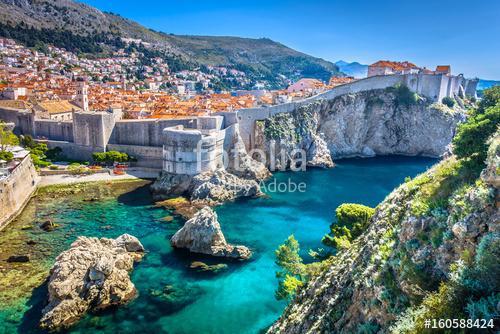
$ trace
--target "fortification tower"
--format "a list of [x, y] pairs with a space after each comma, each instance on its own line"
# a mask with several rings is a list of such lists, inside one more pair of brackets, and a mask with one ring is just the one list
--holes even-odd
[[75, 102], [76, 105], [81, 108], [84, 112], [88, 112], [89, 111], [88, 90], [88, 86], [86, 82], [82, 80], [77, 82], [77, 94]]

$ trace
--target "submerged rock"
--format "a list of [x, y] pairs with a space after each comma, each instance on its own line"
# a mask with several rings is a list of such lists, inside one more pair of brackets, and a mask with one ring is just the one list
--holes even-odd
[[174, 214], [182, 216], [186, 219], [190, 219], [195, 215], [197, 211], [203, 207], [190, 202], [189, 200], [184, 197], [177, 197], [161, 201], [156, 203], [157, 206], [160, 206], [174, 211]]
[[47, 220], [43, 222], [38, 226], [41, 228], [41, 229], [47, 232], [51, 231], [58, 227], [59, 225], [55, 223], [51, 220]]
[[251, 252], [246, 246], [234, 246], [227, 243], [221, 229], [215, 212], [208, 207], [204, 207], [178, 231], [175, 234], [171, 239], [172, 246], [176, 248], [187, 248], [192, 252], [205, 254], [215, 256], [243, 259], [247, 259], [251, 257]]
[[198, 271], [199, 272], [210, 272], [217, 273], [221, 271], [225, 270], [228, 268], [227, 264], [223, 264], [207, 265], [206, 263], [199, 261], [193, 261], [190, 265], [190, 269], [194, 269]]
[[17, 263], [25, 263], [30, 261], [30, 259], [28, 255], [11, 255], [7, 260], [7, 262], [12, 263], [16, 262]]
[[136, 296], [136, 290], [129, 277], [129, 273], [132, 269], [134, 262], [139, 260], [143, 257], [144, 248], [137, 238], [124, 234], [116, 239], [79, 237], [71, 246], [71, 248], [63, 252], [56, 258], [56, 262], [50, 272], [50, 277], [48, 285], [49, 303], [43, 310], [40, 325], [44, 329], [55, 330], [71, 326], [81, 318], [86, 312], [101, 310], [113, 305], [122, 305]]

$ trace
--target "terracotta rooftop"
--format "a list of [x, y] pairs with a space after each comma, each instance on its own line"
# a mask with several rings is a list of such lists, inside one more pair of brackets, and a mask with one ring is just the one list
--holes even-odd
[[0, 100], [0, 108], [5, 107], [3, 108], [22, 109], [28, 109], [32, 106], [27, 102], [22, 100]]
[[70, 103], [69, 101], [65, 100], [61, 100], [57, 101], [46, 101], [40, 102], [36, 105], [51, 114], [55, 114], [59, 113], [70, 112], [74, 110], [77, 111], [77, 110], [81, 110], [80, 108]]
[[406, 69], [418, 69], [418, 67], [414, 64], [407, 61], [401, 62], [397, 62], [385, 60], [382, 60], [375, 63], [370, 65], [370, 66], [377, 67], [388, 67], [394, 69], [392, 70], [400, 71]]

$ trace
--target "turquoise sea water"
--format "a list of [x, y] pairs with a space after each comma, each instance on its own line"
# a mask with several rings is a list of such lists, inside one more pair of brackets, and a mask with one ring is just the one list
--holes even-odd
[[[68, 247], [78, 235], [115, 237], [125, 232], [137, 236], [148, 251], [142, 262], [137, 264], [131, 277], [139, 292], [138, 298], [125, 306], [96, 315], [87, 316], [69, 331], [73, 333], [169, 333], [173, 334], [204, 333], [259, 333], [279, 317], [286, 304], [275, 300], [274, 291], [276, 287], [274, 251], [290, 234], [294, 234], [301, 245], [303, 256], [308, 260], [307, 250], [321, 247], [320, 241], [333, 218], [335, 209], [340, 203], [353, 202], [375, 206], [407, 176], [414, 176], [435, 163], [435, 159], [400, 157], [386, 157], [369, 159], [349, 159], [337, 161], [337, 166], [330, 170], [315, 169], [297, 173], [288, 172], [274, 174], [277, 182], [305, 182], [306, 192], [268, 193], [269, 197], [235, 202], [216, 208], [222, 228], [228, 242], [249, 246], [255, 255], [247, 262], [226, 261], [172, 250], [168, 240], [184, 222], [180, 218], [168, 223], [161, 220], [169, 212], [153, 206], [146, 186], [112, 199], [96, 202], [84, 202], [70, 197], [53, 201], [30, 203], [21, 219], [38, 219], [51, 215], [60, 226], [54, 232], [45, 232], [38, 229], [22, 230], [19, 222], [0, 234], [13, 233], [12, 229], [18, 229], [16, 236], [24, 241], [29, 239], [37, 242], [32, 262], [44, 262], [49, 267], [57, 254]], [[7, 305], [0, 305], [0, 333], [38, 333], [37, 323], [46, 295], [46, 285], [41, 285], [25, 298], [21, 296]], [[201, 273], [189, 268], [190, 263], [197, 260], [210, 264], [226, 263], [229, 269], [216, 273]], [[168, 284], [176, 292], [167, 299], [159, 293]]]

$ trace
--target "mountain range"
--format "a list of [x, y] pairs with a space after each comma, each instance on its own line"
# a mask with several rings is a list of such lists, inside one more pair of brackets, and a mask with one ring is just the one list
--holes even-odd
[[368, 65], [364, 65], [359, 63], [360, 62], [353, 62], [349, 63], [342, 60], [340, 60], [335, 63], [335, 64], [339, 69], [342, 72], [349, 76], [351, 76], [358, 79], [367, 77], [368, 69]]
[[13, 38], [32, 46], [42, 43], [52, 44], [79, 53], [95, 56], [104, 55], [122, 46], [123, 38], [141, 40], [147, 48], [167, 54], [169, 59], [179, 69], [203, 66], [222, 66], [241, 70], [254, 82], [266, 82], [270, 88], [279, 88], [294, 80], [303, 77], [310, 77], [328, 81], [331, 75], [341, 74], [337, 66], [331, 62], [308, 55], [266, 38], [255, 39], [224, 36], [194, 36], [169, 34], [144, 27], [138, 23], [110, 12], [103, 12], [93, 7], [71, 0], [0, 0], [0, 36]]

